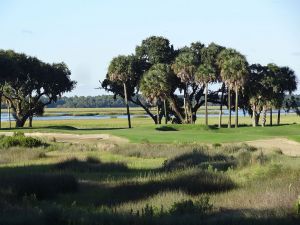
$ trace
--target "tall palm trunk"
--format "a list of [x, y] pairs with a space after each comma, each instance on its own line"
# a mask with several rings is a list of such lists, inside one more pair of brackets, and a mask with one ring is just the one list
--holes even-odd
[[184, 107], [185, 119], [185, 123], [189, 122], [188, 121], [188, 114], [187, 116], [188, 112], [187, 114], [187, 108], [186, 95], [186, 91], [184, 91], [184, 100], [183, 98], [184, 102]]
[[238, 87], [236, 83], [235, 84], [235, 93], [236, 97], [235, 102], [235, 128], [238, 128]]
[[266, 121], [266, 117], [267, 111], [265, 106], [263, 106], [263, 113], [262, 122], [261, 126], [264, 127], [265, 127]]
[[2, 127], [2, 114], [1, 116], [2, 110], [2, 94], [0, 94], [0, 130]]
[[9, 125], [10, 130], [11, 128], [11, 110], [9, 101], [7, 101], [8, 113]]
[[221, 128], [222, 124], [222, 116], [223, 112], [222, 111], [223, 105], [223, 101], [224, 93], [225, 85], [223, 82], [222, 88], [221, 99], [220, 100], [221, 104], [220, 104], [219, 119], [219, 126], [217, 127]]
[[280, 113], [280, 108], [278, 109], [277, 120], [277, 125], [280, 125], [280, 115], [281, 111]]
[[127, 111], [128, 123], [128, 127], [131, 128], [131, 121], [129, 107], [128, 101], [127, 90], [126, 85], [127, 84], [123, 83], [124, 89], [124, 94], [126, 107]]
[[228, 128], [231, 128], [231, 91], [229, 86], [228, 91], [228, 105], [229, 115], [228, 124]]
[[272, 107], [270, 107], [270, 126], [272, 126], [273, 122], [273, 118]]
[[166, 100], [163, 101], [164, 105], [164, 114], [165, 120], [165, 124], [167, 124], [167, 111], [166, 104]]
[[255, 104], [252, 108], [252, 126], [255, 127], [256, 127], [257, 123], [256, 120], [257, 122], [256, 115], [256, 108]]
[[161, 124], [158, 122], [160, 122], [159, 115], [159, 105], [157, 103], [157, 119], [156, 117], [157, 121], [157, 124]]
[[205, 86], [205, 125], [208, 126], [208, 107], [207, 103], [208, 89], [208, 83], [206, 83]]

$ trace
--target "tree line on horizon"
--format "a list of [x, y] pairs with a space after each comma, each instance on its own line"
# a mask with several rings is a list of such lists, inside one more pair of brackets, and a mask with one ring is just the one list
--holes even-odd
[[[280, 67], [273, 63], [266, 65], [255, 64], [249, 65], [245, 56], [233, 48], [229, 48], [213, 43], [206, 46], [200, 42], [194, 42], [189, 45], [178, 49], [175, 49], [165, 37], [151, 36], [135, 48], [135, 53], [130, 55], [120, 55], [113, 58], [109, 65], [106, 77], [101, 83], [101, 87], [117, 96], [123, 97], [127, 106], [128, 126], [131, 127], [130, 114], [128, 102], [140, 105], [156, 124], [160, 124], [164, 116], [166, 124], [170, 119], [174, 123], [195, 123], [197, 118], [196, 113], [201, 106], [205, 105], [205, 124], [208, 125], [208, 113], [207, 108], [208, 102], [220, 105], [219, 122], [218, 126], [222, 127], [222, 111], [224, 105], [229, 109], [228, 128], [232, 127], [231, 120], [231, 111], [235, 111], [235, 127], [238, 127], [238, 108], [243, 109], [251, 115], [253, 122], [253, 126], [257, 126], [260, 121], [262, 126], [266, 126], [266, 113], [270, 111], [270, 125], [272, 125], [272, 115], [273, 109], [278, 109], [277, 124], [280, 124], [280, 110], [284, 105], [285, 95], [293, 93], [297, 88], [297, 82], [295, 72], [287, 66]], [[289, 104], [295, 106], [296, 112], [300, 113], [295, 103], [296, 99], [291, 97]], [[220, 87], [216, 90], [209, 89], [212, 83], [217, 83]], [[157, 109], [157, 114], [152, 113], [149, 109], [155, 105]], [[146, 102], [141, 101], [140, 95], [146, 98]], [[179, 93], [183, 95], [183, 99], [179, 97]]]

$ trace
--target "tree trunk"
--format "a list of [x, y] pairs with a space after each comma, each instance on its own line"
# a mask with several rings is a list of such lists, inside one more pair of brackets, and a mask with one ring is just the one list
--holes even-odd
[[2, 127], [2, 113], [1, 115], [2, 111], [2, 94], [0, 94], [0, 130]]
[[273, 117], [272, 114], [273, 116], [272, 110], [272, 106], [270, 109], [270, 126], [272, 126], [273, 122], [272, 120], [274, 119], [271, 117]]
[[255, 127], [256, 127], [257, 123], [256, 110], [256, 106], [253, 106], [252, 109], [252, 126]]
[[221, 128], [222, 124], [222, 115], [223, 111], [222, 113], [223, 104], [223, 100], [224, 94], [225, 85], [223, 82], [222, 90], [221, 99], [220, 100], [221, 104], [220, 105], [219, 120], [219, 126], [217, 127]]
[[235, 128], [238, 128], [238, 87], [236, 83], [235, 85], [235, 93], [236, 97], [235, 102]]
[[266, 117], [267, 111], [265, 106], [263, 107], [263, 111], [262, 124], [261, 123], [262, 127], [265, 127], [266, 121]]
[[28, 118], [23, 117], [21, 118], [15, 118], [16, 120], [16, 128], [19, 128], [24, 127], [25, 123], [27, 119]]
[[160, 121], [159, 118], [159, 105], [157, 103], [157, 115], [156, 120], [157, 118], [157, 123], [158, 125]]
[[228, 89], [228, 107], [229, 113], [228, 124], [228, 128], [231, 128], [231, 95], [230, 86]]
[[184, 118], [179, 109], [178, 108], [177, 104], [176, 106], [176, 102], [171, 96], [169, 99], [170, 105], [178, 118], [179, 118], [180, 122], [182, 123], [184, 122]]
[[164, 114], [165, 120], [165, 124], [167, 124], [167, 111], [166, 104], [166, 100], [163, 101], [164, 105]]
[[10, 116], [11, 112], [10, 108], [10, 104], [7, 100], [8, 113], [9, 123], [9, 127], [11, 130], [11, 114]]
[[32, 123], [33, 117], [31, 115], [29, 118], [29, 128], [32, 128]]
[[187, 96], [186, 98], [187, 94], [187, 90], [184, 90], [184, 106], [185, 118], [185, 122], [187, 125], [188, 121], [188, 117], [187, 102]]
[[208, 83], [206, 83], [205, 86], [205, 125], [208, 126], [208, 107], [207, 103], [208, 89]]
[[126, 107], [127, 111], [128, 123], [128, 127], [131, 128], [131, 121], [129, 107], [128, 101], [127, 90], [126, 85], [127, 84], [123, 83], [124, 89], [124, 94]]
[[278, 109], [277, 120], [277, 125], [280, 125], [280, 115], [281, 111], [280, 113], [280, 108]]

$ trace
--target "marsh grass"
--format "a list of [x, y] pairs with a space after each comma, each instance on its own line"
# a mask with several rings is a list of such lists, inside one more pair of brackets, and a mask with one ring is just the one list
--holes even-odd
[[[202, 145], [195, 143], [157, 144], [152, 143], [115, 145], [108, 149], [104, 149], [94, 144], [78, 144], [52, 143], [47, 147], [30, 149], [19, 147], [14, 147], [0, 150], [0, 159], [7, 154], [12, 154], [10, 159], [2, 162], [0, 169], [0, 224], [171, 224], [243, 224], [298, 224], [299, 220], [295, 213], [295, 205], [300, 191], [299, 187], [300, 165], [299, 158], [286, 156], [272, 152], [268, 154], [251, 146], [222, 144], [217, 146]], [[212, 204], [213, 208], [202, 215], [199, 211], [198, 203], [204, 195], [209, 196], [209, 205], [205, 201], [200, 204], [208, 206]], [[32, 153], [44, 152], [47, 157], [36, 155]], [[171, 213], [171, 208], [178, 208], [179, 213]], [[8, 164], [13, 161], [17, 164]]]

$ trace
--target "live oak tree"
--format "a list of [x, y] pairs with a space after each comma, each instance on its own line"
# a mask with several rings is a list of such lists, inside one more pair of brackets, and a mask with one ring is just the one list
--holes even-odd
[[[34, 57], [32, 57], [9, 50], [7, 51], [1, 51], [0, 58], [7, 63], [0, 63], [1, 78], [1, 85], [2, 95], [9, 103], [14, 117], [16, 121], [16, 127], [23, 127], [28, 118], [37, 114], [41, 114], [45, 106], [57, 100], [63, 93], [71, 91], [75, 86], [76, 82], [71, 80], [70, 77], [71, 73], [65, 63], [55, 63], [51, 64], [45, 63]], [[42, 97], [45, 101], [41, 101]]]

